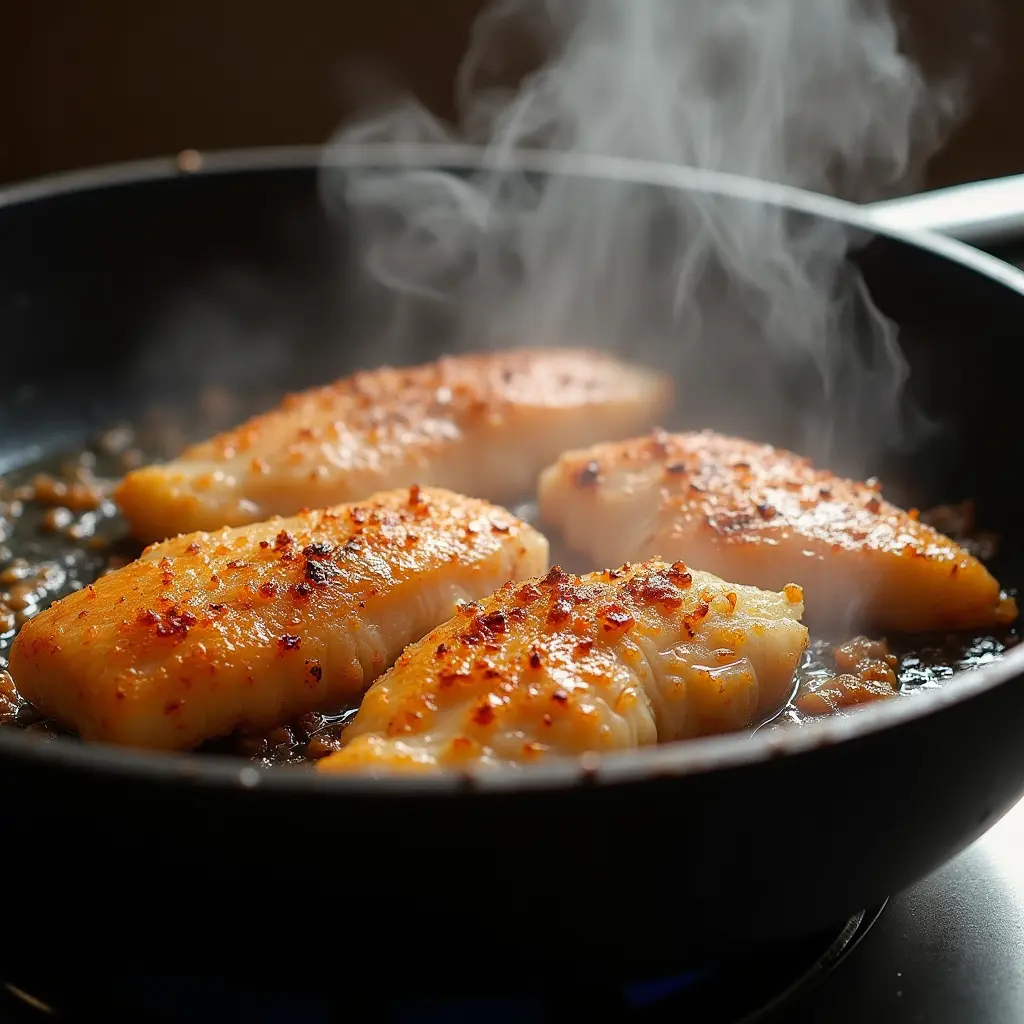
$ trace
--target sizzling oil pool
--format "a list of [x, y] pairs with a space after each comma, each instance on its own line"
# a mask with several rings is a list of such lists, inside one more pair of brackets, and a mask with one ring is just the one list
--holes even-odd
[[[81, 588], [138, 555], [140, 548], [127, 538], [124, 524], [108, 496], [112, 483], [126, 471], [152, 459], [166, 457], [181, 446], [182, 438], [164, 426], [139, 435], [124, 426], [108, 431], [87, 448], [76, 453], [53, 456], [10, 472], [0, 485], [0, 724], [23, 728], [44, 742], [60, 732], [20, 698], [6, 669], [6, 653], [20, 625], [55, 599]], [[900, 695], [908, 698], [944, 685], [957, 673], [991, 662], [1019, 641], [1016, 628], [996, 633], [889, 638], [890, 661]], [[331, 714], [312, 714], [260, 736], [237, 736], [205, 746], [206, 750], [232, 753], [266, 766], [308, 764], [337, 746], [340, 734], [356, 708], [342, 708]], [[813, 689], [843, 671], [844, 649], [835, 646], [846, 638], [814, 638], [799, 667], [794, 698], [778, 717], [761, 728], [792, 728], [809, 719], [799, 704]], [[553, 537], [553, 559], [574, 572], [589, 568], [559, 549]], [[991, 539], [982, 538], [974, 552], [987, 561], [996, 554]], [[536, 522], [536, 507], [530, 502], [513, 509], [522, 518]], [[938, 527], [956, 535], [949, 523], [935, 521]]]

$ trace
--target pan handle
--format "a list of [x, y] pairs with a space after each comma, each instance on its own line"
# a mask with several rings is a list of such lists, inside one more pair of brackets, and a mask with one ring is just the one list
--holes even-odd
[[926, 230], [945, 234], [980, 248], [986, 249], [1012, 242], [1020, 242], [1024, 234], [1024, 174], [957, 185], [901, 198], [869, 204], [866, 208], [882, 227], [903, 230]]

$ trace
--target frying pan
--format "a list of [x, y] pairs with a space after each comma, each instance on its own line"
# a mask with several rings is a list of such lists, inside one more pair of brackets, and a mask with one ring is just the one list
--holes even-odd
[[[226, 757], [151, 755], [0, 729], [0, 795], [6, 942], [49, 959], [113, 968], [139, 962], [337, 985], [386, 968], [394, 986], [442, 977], [511, 985], [509, 972], [656, 970], [690, 959], [745, 955], [760, 945], [825, 929], [922, 877], [988, 829], [1024, 792], [1024, 651], [1018, 648], [932, 693], [795, 730], [705, 739], [598, 760], [546, 765], [525, 773], [476, 778], [443, 775], [371, 781], [284, 770], [266, 772]], [[398, 353], [359, 341], [372, 320], [347, 289], [353, 257], [343, 221], [325, 216], [318, 192], [318, 152], [270, 150], [207, 156], [198, 171], [164, 160], [59, 177], [0, 192], [0, 336], [4, 360], [0, 463], [11, 466], [159, 403], [186, 405], [200, 388], [223, 383], [243, 393], [309, 385]], [[910, 394], [942, 429], [912, 452], [888, 452], [879, 468], [917, 505], [972, 497], [986, 526], [1002, 535], [1007, 583], [1022, 539], [1015, 480], [1019, 447], [1024, 275], [951, 238], [886, 228], [863, 209], [793, 190], [721, 175], [640, 163], [522, 154], [521, 169], [534, 176], [571, 175], [581, 189], [623, 187], [772, 207], [799, 221], [844, 223], [865, 239], [855, 256], [873, 299], [897, 324], [911, 372]], [[363, 147], [333, 155], [356, 166], [479, 167], [485, 155], [466, 149]], [[166, 329], [168, 311], [213, 288], [233, 307], [232, 326], [217, 335]], [[415, 358], [430, 359], [444, 349], [444, 336], [426, 331], [415, 339]], [[708, 426], [735, 427], [710, 400], [690, 411]], [[780, 374], [752, 347], [744, 355], [760, 371]], [[708, 369], [665, 359], [680, 377]], [[788, 440], [782, 419], [769, 439]]]

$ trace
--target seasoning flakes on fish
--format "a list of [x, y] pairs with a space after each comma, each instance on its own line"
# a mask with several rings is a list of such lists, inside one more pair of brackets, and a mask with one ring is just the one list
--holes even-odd
[[1011, 622], [1017, 617], [1016, 605], [982, 563], [955, 542], [883, 498], [879, 483], [844, 480], [788, 451], [707, 431], [673, 434], [658, 432], [646, 437], [567, 452], [540, 475], [539, 506], [543, 521], [561, 532], [569, 546], [602, 564], [652, 557], [679, 558], [714, 573], [769, 590], [793, 580], [804, 588], [813, 621], [909, 632], [986, 628]]
[[381, 772], [525, 766], [548, 758], [633, 749], [647, 744], [745, 729], [774, 715], [789, 699], [796, 669], [808, 642], [800, 587], [790, 585], [778, 594], [732, 584], [680, 564], [655, 560], [579, 577], [554, 568], [543, 578], [505, 585], [495, 594], [469, 606], [404, 652], [393, 668], [371, 687], [342, 739], [343, 746], [316, 764], [321, 772]]
[[506, 581], [533, 577], [547, 569], [549, 554], [546, 538], [502, 508], [441, 489], [416, 487], [377, 494], [362, 502], [212, 533], [194, 533], [149, 547], [140, 558], [59, 601], [24, 625], [10, 649], [10, 669], [20, 693], [47, 716], [76, 731], [83, 739], [165, 750], [185, 750], [239, 729], [254, 732], [297, 719], [302, 714], [353, 703], [408, 645], [451, 616], [461, 602], [478, 599]]

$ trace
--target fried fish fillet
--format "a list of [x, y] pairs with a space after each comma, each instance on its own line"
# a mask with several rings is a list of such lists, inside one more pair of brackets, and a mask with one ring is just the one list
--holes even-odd
[[1018, 610], [983, 564], [956, 543], [883, 498], [878, 483], [843, 480], [790, 452], [706, 431], [652, 436], [568, 452], [540, 475], [539, 502], [543, 521], [560, 530], [571, 547], [602, 564], [654, 556], [684, 559], [709, 571], [765, 589], [775, 589], [792, 580], [803, 586], [813, 620], [846, 627], [855, 624], [886, 630], [918, 631], [984, 628], [1014, 620]]
[[287, 397], [279, 406], [227, 433], [189, 448], [171, 463], [145, 467], [126, 475], [114, 495], [138, 540], [148, 542], [191, 531], [241, 525], [306, 509], [362, 499], [377, 490], [413, 484], [435, 485], [499, 502], [510, 502], [533, 490], [538, 472], [567, 448], [627, 436], [654, 424], [672, 398], [668, 379], [593, 351], [536, 349], [465, 355], [410, 368], [384, 368], [356, 374], [332, 384]]
[[217, 532], [192, 534], [152, 546], [138, 560], [52, 605], [26, 624], [11, 647], [10, 668], [20, 692], [46, 714], [78, 732], [81, 738], [155, 749], [188, 749], [241, 728], [261, 729], [292, 720], [306, 711], [338, 707], [355, 699], [413, 641], [453, 614], [459, 601], [477, 599], [510, 579], [523, 579], [547, 570], [547, 539], [500, 507], [442, 490], [415, 488], [373, 495], [364, 502]]
[[774, 715], [789, 699], [796, 667], [807, 643], [800, 587], [790, 585], [778, 594], [732, 584], [677, 563], [654, 560], [579, 577], [554, 568], [544, 578], [502, 587], [497, 593], [468, 607], [404, 652], [393, 668], [372, 686], [343, 738], [343, 747], [317, 763], [320, 772], [427, 771], [438, 768], [511, 767], [553, 757], [629, 749], [658, 742], [743, 729]]

